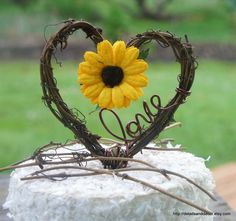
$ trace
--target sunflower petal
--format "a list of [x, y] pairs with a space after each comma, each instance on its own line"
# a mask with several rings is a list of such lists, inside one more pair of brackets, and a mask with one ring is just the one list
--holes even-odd
[[95, 67], [91, 65], [87, 62], [82, 62], [79, 64], [78, 73], [79, 75], [83, 74], [94, 75], [99, 75], [101, 72], [101, 68]]
[[87, 51], [84, 55], [84, 57], [85, 61], [86, 61], [93, 66], [100, 68], [103, 66], [103, 62], [101, 56], [96, 53], [91, 51]]
[[122, 91], [119, 86], [115, 86], [117, 87], [112, 88], [112, 101], [115, 107], [120, 108], [123, 106], [124, 100], [124, 96]]
[[114, 60], [114, 65], [116, 65], [120, 66], [124, 58], [126, 50], [126, 46], [124, 41], [117, 41], [113, 44]]
[[98, 99], [99, 105], [102, 108], [107, 108], [111, 102], [112, 96], [112, 89], [107, 87], [104, 87], [104, 88], [100, 94]]
[[125, 96], [130, 99], [133, 100], [137, 100], [138, 98], [138, 94], [136, 90], [132, 86], [125, 82], [124, 82], [119, 86], [122, 91], [124, 95]]
[[91, 97], [91, 101], [93, 104], [97, 104], [98, 102], [98, 97], [93, 97], [92, 99]]
[[96, 84], [100, 82], [101, 82], [101, 77], [99, 76], [95, 76], [97, 75], [93, 76], [93, 75], [81, 74], [78, 79], [80, 84], [91, 85]]
[[134, 87], [134, 88], [136, 91], [139, 97], [142, 96], [143, 96], [144, 92], [143, 94], [143, 89], [138, 87]]
[[131, 100], [126, 97], [124, 97], [124, 107], [128, 107], [129, 106], [131, 101], [129, 101]]
[[113, 49], [111, 43], [107, 40], [105, 40], [97, 44], [97, 49], [98, 53], [103, 59], [104, 64], [107, 65], [113, 65]]
[[99, 96], [99, 95], [103, 89], [105, 85], [103, 84], [105, 83], [101, 82], [100, 83], [89, 86], [85, 89], [83, 93], [84, 93], [85, 96], [90, 98], [94, 97]]
[[140, 59], [141, 60], [138, 60], [132, 63], [133, 64], [129, 66], [124, 69], [125, 74], [128, 75], [135, 75], [140, 74], [147, 70], [148, 66], [148, 65], [145, 61]]
[[81, 85], [80, 89], [83, 94], [85, 90], [85, 89], [89, 86], [85, 85]]
[[114, 107], [114, 105], [112, 101], [107, 107], [107, 109], [113, 109]]
[[121, 64], [121, 67], [124, 68], [130, 65], [131, 64], [138, 58], [139, 54], [139, 49], [133, 46], [132, 46], [128, 48], [127, 49], [125, 53], [125, 55]]
[[137, 87], [143, 87], [147, 86], [148, 82], [148, 78], [144, 75], [139, 74], [137, 75], [126, 75], [125, 79], [125, 83], [126, 82], [132, 86]]

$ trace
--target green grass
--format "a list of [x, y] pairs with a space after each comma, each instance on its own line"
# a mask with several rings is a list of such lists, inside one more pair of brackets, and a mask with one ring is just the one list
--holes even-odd
[[[207, 164], [212, 167], [231, 161], [236, 161], [236, 125], [235, 116], [236, 104], [235, 99], [236, 65], [231, 63], [212, 61], [200, 61], [200, 65], [197, 71], [195, 83], [193, 87], [192, 94], [186, 104], [180, 107], [175, 117], [177, 121], [182, 121], [182, 128], [176, 128], [162, 133], [161, 138], [170, 137], [175, 139], [177, 143], [181, 143], [190, 152], [202, 157], [206, 158], [210, 155], [212, 158]], [[39, 79], [39, 66], [37, 62], [31, 61], [16, 61], [10, 62], [2, 61], [0, 64], [0, 103], [1, 107], [0, 112], [0, 167], [12, 163], [32, 154], [35, 149], [51, 141], [57, 141], [64, 142], [68, 139], [73, 139], [73, 134], [56, 120], [49, 111], [43, 104], [41, 100], [42, 96]], [[62, 68], [55, 66], [55, 71], [61, 91], [63, 97], [70, 107], [77, 107], [85, 114], [95, 109], [79, 92], [79, 88], [76, 82], [76, 72], [77, 64], [72, 62], [65, 62]], [[145, 92], [145, 98], [147, 101], [151, 94], [157, 93], [163, 97], [163, 101], [167, 101], [174, 93], [174, 89], [176, 84], [176, 76], [180, 69], [176, 63], [156, 63], [151, 65], [148, 74], [150, 81], [149, 87]], [[107, 136], [97, 119], [98, 112], [87, 116], [88, 126], [93, 132]], [[133, 119], [134, 114], [138, 109], [141, 110], [141, 100], [127, 109], [120, 111], [121, 116], [124, 122]], [[113, 119], [109, 116], [107, 120], [110, 124], [116, 127]]]

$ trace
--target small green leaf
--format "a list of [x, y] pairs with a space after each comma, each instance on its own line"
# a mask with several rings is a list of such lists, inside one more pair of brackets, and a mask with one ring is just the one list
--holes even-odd
[[149, 48], [141, 50], [140, 54], [139, 55], [139, 59], [144, 59], [144, 60], [148, 57], [150, 49], [151, 48]]

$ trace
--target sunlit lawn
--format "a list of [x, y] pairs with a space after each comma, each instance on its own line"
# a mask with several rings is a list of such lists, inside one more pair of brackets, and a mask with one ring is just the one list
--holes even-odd
[[[195, 83], [192, 90], [192, 94], [189, 98], [186, 104], [180, 107], [175, 117], [177, 121], [181, 121], [183, 125], [168, 132], [164, 132], [161, 136], [163, 138], [169, 137], [174, 138], [176, 143], [180, 143], [189, 151], [204, 158], [211, 156], [211, 161], [206, 163], [212, 167], [230, 161], [236, 161], [236, 123], [235, 116], [236, 104], [235, 100], [236, 64], [223, 62], [209, 61], [200, 61], [200, 65], [197, 71]], [[4, 62], [0, 62], [0, 167], [14, 162], [32, 154], [33, 150], [51, 141], [57, 141], [64, 142], [68, 139], [73, 139], [73, 134], [56, 120], [45, 106], [41, 100], [41, 91], [39, 77], [39, 64], [33, 61], [23, 60], [25, 61]], [[145, 97], [147, 101], [151, 94], [158, 93], [163, 97], [163, 102], [168, 100], [174, 93], [176, 83], [177, 85], [176, 77], [179, 72], [178, 64], [174, 63], [156, 63], [151, 65], [148, 74], [150, 81], [149, 87], [145, 91]], [[61, 68], [56, 66], [55, 71], [62, 94], [67, 103], [72, 107], [76, 107], [84, 113], [88, 113], [95, 109], [80, 93], [76, 80], [76, 75], [77, 63], [68, 62]], [[97, 117], [98, 111], [90, 115], [87, 115], [88, 127], [94, 132], [104, 136], [108, 136], [106, 133], [101, 131], [101, 126]], [[133, 119], [134, 113], [139, 109], [141, 112], [141, 100], [133, 105], [128, 109], [121, 111], [121, 118], [126, 122]], [[114, 120], [110, 118], [108, 120], [113, 126], [117, 128]]]

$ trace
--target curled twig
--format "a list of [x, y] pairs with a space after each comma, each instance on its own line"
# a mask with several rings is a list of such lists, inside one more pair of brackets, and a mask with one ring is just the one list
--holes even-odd
[[[154, 166], [144, 161], [131, 158], [123, 157], [105, 157], [97, 156], [89, 158], [74, 158], [73, 152], [72, 154], [69, 154], [73, 157], [66, 160], [52, 161], [51, 160], [49, 161], [43, 160], [45, 161], [41, 164], [44, 165], [55, 165], [64, 164], [62, 165], [68, 164], [79, 163], [93, 161], [99, 160], [104, 161], [102, 160], [121, 161], [127, 161], [136, 162], [147, 166], [151, 168], [155, 168]], [[37, 160], [33, 161], [35, 162], [30, 163], [26, 163], [22, 164], [12, 165], [0, 168], [0, 172], [3, 171], [20, 168], [36, 166], [39, 166], [39, 164]], [[54, 154], [44, 154], [44, 155], [40, 157], [46, 157], [57, 156]], [[66, 154], [67, 156], [69, 155], [67, 154]]]

